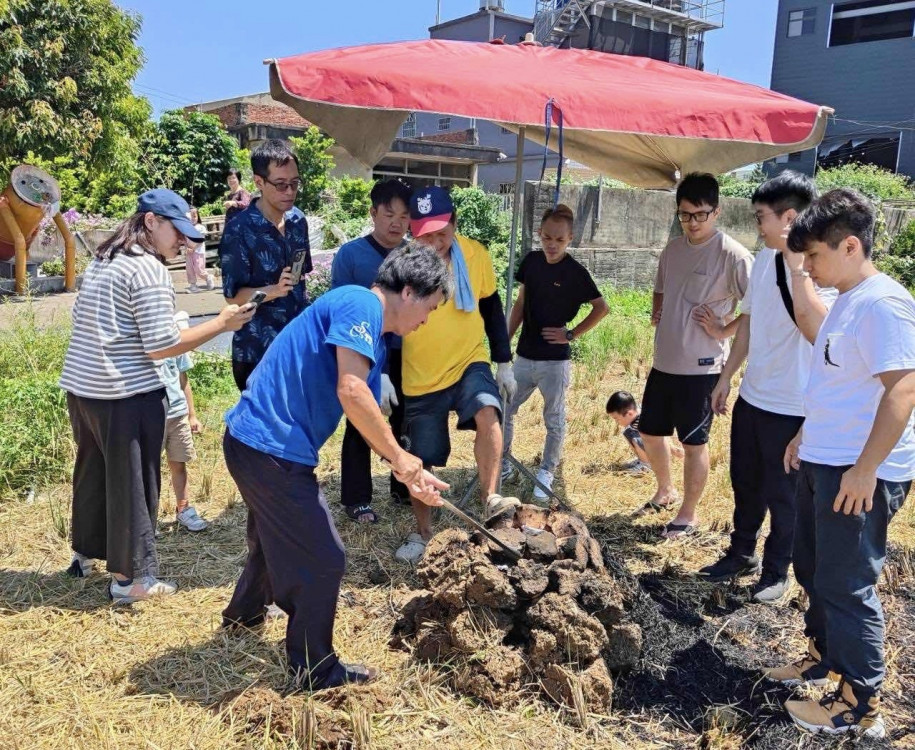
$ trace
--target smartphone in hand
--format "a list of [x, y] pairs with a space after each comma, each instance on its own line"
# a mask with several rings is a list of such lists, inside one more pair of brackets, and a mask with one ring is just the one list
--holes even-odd
[[250, 304], [255, 308], [266, 299], [267, 293], [261, 290], [257, 290], [259, 291], [254, 292], [251, 297], [246, 304]]
[[302, 249], [295, 254], [291, 268], [291, 282], [294, 286], [300, 282], [302, 274], [308, 255], [308, 250]]

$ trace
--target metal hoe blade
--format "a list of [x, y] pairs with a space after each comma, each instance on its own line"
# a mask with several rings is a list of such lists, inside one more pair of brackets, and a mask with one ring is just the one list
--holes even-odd
[[497, 545], [515, 560], [521, 559], [521, 554], [494, 535], [493, 533], [477, 520], [463, 511], [443, 497], [441, 499], [443, 507], [450, 511], [482, 533], [487, 539]]

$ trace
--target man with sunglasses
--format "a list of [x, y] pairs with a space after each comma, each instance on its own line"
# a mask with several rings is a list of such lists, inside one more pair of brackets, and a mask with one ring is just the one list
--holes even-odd
[[716, 228], [720, 212], [718, 183], [712, 174], [687, 174], [676, 189], [677, 217], [685, 234], [672, 240], [661, 253], [653, 295], [652, 324], [656, 326], [653, 365], [648, 377], [643, 398], [640, 431], [658, 484], [656, 493], [636, 514], [673, 508], [679, 501], [671, 479], [670, 452], [666, 438], [676, 430], [684, 449], [684, 500], [675, 518], [664, 527], [663, 536], [671, 540], [694, 533], [698, 525], [697, 507], [709, 474], [708, 442], [712, 420], [711, 395], [728, 354], [728, 340], [736, 326], [733, 315], [748, 286], [752, 257], [742, 245]]
[[[233, 335], [232, 350], [233, 375], [239, 391], [243, 391], [250, 375], [275, 337], [308, 305], [303, 279], [312, 269], [307, 222], [303, 213], [294, 205], [301, 183], [296, 156], [283, 141], [271, 139], [253, 149], [251, 160], [255, 183], [261, 194], [227, 224], [219, 250], [223, 281], [223, 293], [229, 304], [244, 304], [255, 292], [262, 291], [267, 295], [245, 331]], [[306, 255], [300, 279], [294, 284], [291, 271], [294, 259], [302, 251]]]

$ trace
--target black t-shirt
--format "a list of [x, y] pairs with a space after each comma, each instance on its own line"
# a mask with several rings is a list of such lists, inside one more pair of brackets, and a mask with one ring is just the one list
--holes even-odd
[[569, 359], [571, 355], [570, 345], [549, 343], [542, 338], [542, 329], [546, 327], [564, 327], [575, 318], [581, 305], [600, 296], [600, 292], [587, 270], [569, 254], [556, 264], [548, 263], [543, 251], [531, 251], [524, 257], [516, 274], [516, 280], [524, 285], [524, 300], [523, 319], [517, 353], [527, 359], [552, 361]]

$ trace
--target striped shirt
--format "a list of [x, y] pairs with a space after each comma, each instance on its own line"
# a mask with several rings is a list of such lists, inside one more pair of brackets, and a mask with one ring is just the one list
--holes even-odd
[[180, 343], [180, 332], [173, 318], [175, 305], [174, 288], [166, 268], [156, 257], [135, 247], [143, 255], [129, 256], [120, 252], [112, 261], [94, 259], [86, 270], [73, 312], [73, 329], [59, 385], [63, 389], [79, 397], [112, 400], [124, 398], [164, 387], [159, 368], [148, 355]]

